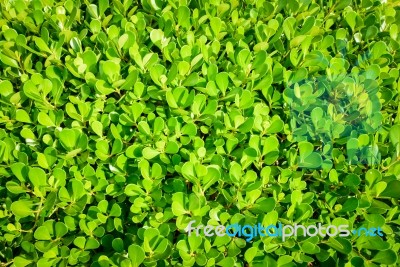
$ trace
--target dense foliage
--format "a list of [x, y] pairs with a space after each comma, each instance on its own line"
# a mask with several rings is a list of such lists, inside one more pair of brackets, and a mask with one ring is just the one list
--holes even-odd
[[[399, 266], [400, 240], [400, 108], [399, 51], [400, 6], [397, 1], [361, 0], [226, 0], [140, 0], [111, 1], [71, 0], [0, 0], [0, 266], [286, 266]], [[259, 237], [248, 243], [241, 237], [188, 236], [184, 228], [193, 220], [204, 225], [251, 224], [349, 224], [352, 228], [381, 227], [385, 236], [315, 237], [296, 236], [286, 240], [270, 237]]]

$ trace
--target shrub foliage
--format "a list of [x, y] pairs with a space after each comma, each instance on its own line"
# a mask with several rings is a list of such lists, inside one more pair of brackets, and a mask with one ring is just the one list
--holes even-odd
[[[272, 1], [256, 0], [123, 0], [61, 0], [1, 0], [0, 5], [0, 224], [0, 266], [7, 266], [283, 266], [399, 266], [400, 185], [399, 48], [400, 7], [396, 1], [362, 0], [276, 0]], [[242, 237], [188, 236], [184, 229], [191, 220], [204, 225], [251, 224], [346, 224], [352, 227], [381, 227], [385, 236], [315, 237], [296, 236], [286, 240], [270, 237], [260, 237], [248, 242]]]

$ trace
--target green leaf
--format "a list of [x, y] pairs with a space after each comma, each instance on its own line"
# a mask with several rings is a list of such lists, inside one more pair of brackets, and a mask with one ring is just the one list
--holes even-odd
[[18, 194], [26, 192], [26, 189], [25, 189], [17, 183], [13, 181], [8, 181], [6, 184], [6, 186], [7, 190], [14, 194]]
[[311, 143], [307, 142], [300, 142], [299, 145], [300, 156], [299, 167], [308, 168], [317, 168], [321, 166], [322, 164], [322, 159], [321, 155], [315, 152], [313, 152], [314, 147]]
[[79, 137], [77, 130], [71, 129], [64, 129], [59, 133], [59, 137], [62, 145], [68, 150], [73, 150], [76, 146], [77, 141]]
[[74, 245], [83, 250], [85, 247], [86, 240], [85, 237], [79, 236], [75, 238], [73, 242], [74, 244]]
[[40, 50], [40, 51], [49, 53], [51, 54], [52, 52], [43, 39], [38, 37], [34, 37], [34, 39], [35, 43]]
[[133, 267], [139, 267], [142, 262], [144, 261], [145, 257], [145, 253], [142, 247], [139, 246], [135, 244], [128, 246], [128, 255], [131, 261]]
[[160, 152], [154, 149], [149, 147], [145, 147], [143, 150], [143, 157], [146, 159], [151, 159], [159, 155], [160, 153]]
[[86, 250], [92, 250], [96, 249], [100, 247], [100, 243], [97, 241], [98, 240], [92, 237], [90, 237], [86, 240], [85, 249]]
[[56, 222], [55, 227], [56, 238], [60, 238], [62, 237], [68, 233], [68, 229], [66, 225], [64, 223], [60, 222]]
[[156, 85], [162, 86], [161, 76], [166, 74], [166, 68], [162, 65], [158, 64], [154, 64], [150, 69], [150, 74], [151, 78]]
[[28, 113], [25, 110], [19, 109], [17, 110], [16, 111], [16, 120], [21, 122], [30, 123], [31, 123], [31, 120]]
[[173, 141], [169, 141], [166, 146], [165, 151], [166, 153], [170, 154], [174, 154], [178, 153], [179, 150], [179, 146], [177, 142]]
[[51, 240], [51, 236], [47, 227], [45, 226], [40, 226], [35, 230], [34, 237], [38, 240]]
[[98, 136], [102, 137], [103, 135], [103, 126], [101, 122], [97, 121], [93, 121], [91, 125], [92, 129]]
[[112, 241], [112, 247], [118, 252], [123, 252], [124, 248], [124, 244], [122, 239], [121, 238], [117, 238]]
[[29, 173], [29, 178], [32, 183], [35, 187], [47, 186], [47, 178], [46, 174], [43, 169], [35, 167], [34, 168], [30, 168]]
[[220, 32], [222, 27], [222, 23], [221, 19], [217, 17], [214, 17], [210, 19], [210, 24], [212, 31], [214, 35], [215, 36], [217, 37]]
[[16, 60], [9, 57], [1, 53], [0, 54], [0, 61], [4, 63], [4, 64], [15, 68], [19, 68], [18, 62]]
[[348, 12], [345, 16], [345, 18], [348, 24], [354, 32], [354, 29], [356, 25], [356, 21], [357, 13], [353, 11]]
[[150, 128], [150, 127], [147, 122], [143, 121], [142, 121], [138, 123], [138, 128], [141, 133], [147, 135], [147, 136], [151, 136], [152, 134]]
[[394, 264], [396, 263], [398, 258], [396, 253], [392, 250], [382, 250], [384, 251], [379, 251], [372, 259], [371, 261], [374, 262], [381, 264], [389, 265]]
[[32, 209], [33, 204], [31, 201], [25, 200], [20, 200], [13, 202], [10, 207], [11, 210], [13, 214], [19, 217], [23, 218], [29, 216], [33, 216], [34, 212]]
[[101, 61], [100, 64], [100, 75], [105, 76], [105, 77], [109, 83], [112, 83], [118, 80], [120, 73], [120, 64], [117, 63], [117, 62], [109, 60], [110, 61]]
[[394, 125], [393, 125], [390, 130], [390, 140], [394, 146], [398, 145], [400, 142], [400, 125], [398, 124]]
[[317, 50], [311, 52], [306, 55], [304, 62], [302, 66], [303, 67], [319, 66], [322, 69], [326, 68], [328, 66], [328, 62], [326, 58], [324, 57], [323, 53]]
[[19, 256], [18, 256], [14, 258], [13, 261], [16, 267], [24, 267], [32, 263], [32, 260], [29, 260], [23, 257]]
[[345, 254], [349, 254], [352, 250], [352, 246], [350, 242], [346, 239], [339, 237], [334, 237], [336, 238], [330, 237], [326, 244], [334, 249], [339, 252]]
[[342, 207], [341, 212], [347, 212], [356, 210], [358, 208], [359, 202], [357, 198], [350, 198], [346, 200]]
[[45, 113], [44, 112], [40, 112], [38, 115], [38, 122], [42, 125], [49, 127], [53, 127], [56, 126], [52, 119]]
[[173, 202], [172, 203], [172, 211], [175, 216], [179, 216], [184, 214], [187, 213], [185, 206], [187, 201], [184, 194], [181, 192], [177, 192], [179, 193], [175, 193], [172, 197]]
[[252, 247], [247, 250], [246, 251], [244, 255], [245, 259], [248, 263], [251, 263], [256, 255], [258, 250], [257, 247]]
[[12, 83], [9, 80], [5, 80], [0, 82], [0, 95], [7, 97], [8, 96], [13, 93], [13, 87]]
[[395, 180], [388, 182], [388, 183], [385, 189], [380, 195], [382, 197], [388, 197], [395, 198], [399, 196], [400, 194], [400, 181], [396, 180]]
[[162, 133], [162, 132], [164, 129], [165, 124], [163, 119], [159, 117], [157, 117], [154, 122], [153, 131], [153, 133], [157, 135]]
[[179, 6], [177, 10], [177, 14], [178, 24], [182, 27], [186, 29], [189, 29], [191, 25], [190, 22], [190, 9], [186, 6]]

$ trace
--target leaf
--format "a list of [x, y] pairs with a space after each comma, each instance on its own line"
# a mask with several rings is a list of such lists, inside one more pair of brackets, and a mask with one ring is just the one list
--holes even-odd
[[32, 263], [32, 260], [29, 260], [20, 256], [18, 256], [14, 258], [13, 261], [16, 267], [24, 267]]
[[14, 194], [18, 194], [26, 192], [26, 189], [25, 189], [17, 183], [13, 181], [8, 181], [6, 184], [6, 186], [7, 190]]
[[0, 61], [4, 63], [4, 64], [15, 68], [19, 68], [18, 62], [16, 60], [9, 57], [1, 53], [0, 54]]
[[1, 95], [6, 97], [13, 93], [13, 86], [11, 82], [7, 80], [5, 80], [0, 82], [0, 95]]
[[40, 51], [49, 53], [51, 54], [52, 52], [43, 39], [38, 37], [34, 37], [34, 39], [35, 43], [40, 50]]
[[35, 230], [34, 237], [38, 240], [51, 240], [51, 236], [49, 232], [47, 227], [45, 226], [40, 226]]
[[100, 64], [100, 75], [105, 76], [108, 82], [111, 83], [115, 82], [119, 78], [120, 72], [120, 64], [110, 60], [106, 61], [101, 61]]
[[322, 164], [322, 159], [321, 155], [313, 151], [314, 148], [312, 144], [308, 142], [301, 142], [300, 144], [299, 142], [300, 158], [299, 167], [308, 168], [317, 168], [321, 166]]
[[390, 140], [394, 146], [398, 145], [400, 142], [400, 125], [398, 124], [394, 125], [390, 128], [389, 136], [390, 134]]
[[351, 242], [346, 239], [339, 237], [330, 237], [326, 244], [334, 249], [339, 252], [344, 254], [348, 254], [351, 252], [352, 248]]
[[179, 216], [187, 213], [185, 206], [187, 201], [185, 195], [181, 192], [177, 192], [179, 193], [175, 193], [172, 197], [173, 202], [172, 203], [172, 211], [175, 216]]
[[71, 150], [75, 148], [78, 137], [76, 131], [71, 129], [63, 129], [59, 134], [60, 139], [61, 143], [67, 150]]
[[147, 122], [143, 121], [142, 121], [138, 123], [138, 128], [141, 133], [147, 135], [147, 136], [151, 136], [152, 134], [150, 128], [150, 127]]
[[390, 197], [395, 198], [399, 196], [400, 194], [400, 181], [396, 180], [395, 180], [388, 182], [388, 183], [385, 189], [380, 195], [382, 197]]
[[139, 267], [142, 262], [144, 261], [145, 257], [145, 253], [142, 247], [139, 246], [135, 244], [128, 246], [128, 255], [131, 261], [133, 267]]
[[[121, 238], [117, 238], [112, 241], [112, 246], [116, 251], [121, 252], [124, 250], [124, 246], [123, 241]], [[128, 253], [129, 255], [129, 252]]]
[[160, 78], [167, 73], [166, 68], [162, 65], [158, 64], [154, 64], [150, 69], [150, 74], [151, 78], [156, 85], [162, 86], [162, 82], [163, 83]]
[[350, 198], [346, 200], [342, 207], [341, 212], [347, 212], [356, 210], [358, 208], [359, 202], [357, 198]]
[[46, 174], [43, 169], [35, 167], [29, 169], [29, 178], [32, 183], [35, 187], [39, 187], [46, 186], [47, 184], [47, 178]]
[[217, 17], [214, 17], [210, 19], [210, 24], [212, 31], [214, 35], [214, 36], [218, 36], [218, 35], [220, 32], [222, 27], [222, 23], [221, 19]]
[[172, 108], [178, 108], [178, 106], [175, 100], [174, 96], [171, 91], [167, 91], [166, 94], [166, 99], [169, 107]]
[[23, 218], [29, 216], [33, 216], [34, 212], [32, 209], [33, 204], [31, 201], [25, 200], [19, 200], [14, 202], [13, 202], [10, 207], [11, 210], [14, 215]]
[[311, 52], [306, 55], [304, 62], [302, 66], [303, 67], [319, 66], [322, 69], [326, 68], [328, 65], [328, 61], [320, 51], [316, 50]]
[[384, 251], [379, 251], [372, 259], [371, 261], [382, 264], [389, 265], [394, 264], [396, 263], [398, 258], [396, 253], [392, 250], [382, 250]]
[[252, 247], [247, 250], [246, 251], [244, 255], [245, 259], [248, 263], [251, 263], [256, 255], [258, 250], [257, 247]]
[[31, 120], [28, 113], [25, 110], [19, 109], [17, 110], [16, 111], [16, 120], [21, 122], [30, 123], [31, 123]]
[[175, 154], [178, 153], [179, 149], [179, 146], [177, 142], [173, 141], [169, 141], [166, 146], [165, 151], [165, 153], [171, 154]]
[[281, 132], [284, 126], [284, 125], [283, 121], [278, 117], [280, 116], [274, 116], [272, 119], [271, 123], [270, 123], [268, 128], [266, 129], [266, 133], [271, 134], [277, 133]]
[[151, 159], [155, 157], [160, 154], [160, 152], [154, 149], [149, 147], [145, 147], [143, 150], [143, 157], [146, 159]]
[[103, 135], [103, 126], [101, 122], [97, 121], [93, 121], [91, 125], [92, 129], [98, 136], [102, 137]]
[[45, 113], [44, 112], [40, 112], [38, 115], [38, 122], [42, 125], [49, 127], [53, 127], [56, 126], [52, 119]]
[[186, 29], [189, 29], [191, 25], [190, 22], [190, 9], [186, 6], [179, 6], [177, 10], [177, 14], [178, 24], [182, 27]]
[[105, 12], [109, 7], [109, 0], [100, 0], [99, 3], [99, 15], [102, 16], [103, 16]]
[[90, 237], [86, 240], [85, 249], [86, 250], [92, 250], [96, 249], [100, 247], [100, 243], [97, 241], [98, 240], [92, 237]]
[[345, 16], [345, 18], [348, 24], [354, 32], [354, 30], [356, 25], [356, 21], [357, 13], [353, 11], [348, 12]]
[[126, 186], [125, 190], [125, 194], [128, 196], [135, 196], [144, 195], [145, 193], [140, 186], [139, 186], [135, 184], [130, 184]]
[[79, 236], [75, 238], [73, 242], [74, 244], [74, 245], [83, 250], [84, 249], [85, 249], [86, 240], [85, 237]]
[[66, 225], [64, 223], [60, 222], [56, 222], [55, 225], [55, 230], [56, 238], [60, 238], [67, 234], [68, 233], [68, 229]]
[[157, 117], [154, 122], [153, 131], [154, 134], [157, 135], [161, 134], [164, 129], [165, 124], [163, 119], [159, 117]]

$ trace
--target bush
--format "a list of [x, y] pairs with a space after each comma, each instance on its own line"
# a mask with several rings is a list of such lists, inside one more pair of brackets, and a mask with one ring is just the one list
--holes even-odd
[[[396, 1], [358, 0], [317, 1], [313, 0], [257, 1], [186, 0], [96, 1], [15, 0], [0, 2], [0, 124], [0, 266], [272, 266], [399, 266], [400, 185], [399, 46], [400, 7]], [[293, 236], [285, 240], [268, 236], [257, 237], [247, 243], [245, 237], [190, 235], [184, 230], [191, 221], [204, 225], [255, 224], [349, 225], [351, 229], [379, 227], [384, 232], [384, 236]]]

